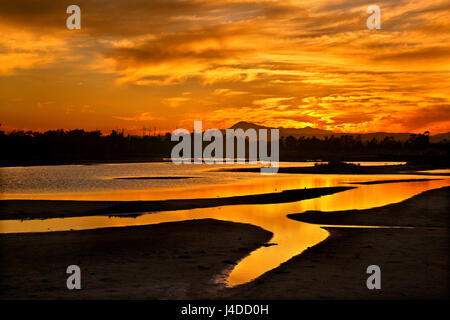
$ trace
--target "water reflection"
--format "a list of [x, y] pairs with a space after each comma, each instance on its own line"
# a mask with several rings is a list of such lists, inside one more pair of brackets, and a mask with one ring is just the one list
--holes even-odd
[[[34, 199], [57, 200], [121, 200], [125, 201], [140, 200], [152, 200], [194, 198], [209, 198], [272, 192], [290, 189], [327, 185], [330, 179], [316, 176], [299, 178], [288, 174], [278, 174], [274, 176], [264, 176], [257, 173], [233, 172], [217, 172], [219, 168], [233, 168], [257, 166], [248, 164], [240, 165], [236, 164], [226, 165], [190, 165], [176, 166], [170, 163], [134, 163], [130, 164], [102, 164], [87, 166], [79, 165], [21, 167], [14, 167], [0, 168], [0, 199]], [[114, 179], [118, 177], [144, 177], [153, 177], [188, 176], [196, 179], [132, 180]], [[279, 166], [298, 167], [313, 166], [315, 162], [281, 162]], [[370, 165], [391, 165], [400, 163], [375, 162]]]
[[[253, 224], [274, 233], [273, 238], [269, 241], [278, 244], [270, 247], [262, 247], [254, 251], [240, 262], [231, 272], [227, 280], [229, 285], [238, 285], [249, 281], [278, 266], [285, 261], [322, 241], [328, 236], [328, 232], [319, 226], [287, 219], [286, 214], [303, 212], [309, 210], [331, 211], [357, 209], [365, 209], [402, 201], [424, 191], [450, 185], [450, 179], [442, 180], [409, 182], [369, 185], [361, 185], [354, 189], [335, 194], [307, 200], [290, 203], [258, 205], [242, 205], [188, 210], [172, 211], [150, 214], [145, 214], [136, 218], [111, 218], [104, 216], [22, 221], [14, 220], [4, 220], [0, 222], [0, 232], [5, 233], [30, 232], [39, 232], [88, 229], [137, 225], [146, 225], [158, 223], [210, 218], [235, 222]], [[308, 188], [340, 185], [350, 182], [377, 180], [399, 179], [399, 176], [392, 175], [372, 176], [327, 175], [300, 175], [291, 175], [287, 180], [269, 180], [282, 189], [296, 188], [300, 185]], [[416, 178], [418, 176], [407, 176], [402, 175], [401, 179]], [[185, 190], [190, 197], [194, 196], [189, 190]], [[243, 191], [238, 187], [238, 194]], [[227, 191], [232, 193], [232, 188]]]
[[438, 174], [450, 174], [450, 169], [432, 169], [434, 170], [430, 170], [418, 171], [417, 172], [421, 173]]

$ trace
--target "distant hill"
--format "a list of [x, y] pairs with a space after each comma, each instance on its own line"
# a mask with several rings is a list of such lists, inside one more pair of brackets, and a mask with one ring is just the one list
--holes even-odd
[[[312, 135], [318, 136], [333, 135], [333, 131], [324, 130], [310, 127], [300, 128], [287, 128], [279, 127], [280, 131], [280, 136], [314, 136]], [[229, 128], [232, 129], [241, 129], [246, 130], [251, 128], [256, 130], [261, 129], [275, 129], [275, 127], [271, 127], [263, 126], [248, 122], [240, 121]]]
[[244, 131], [248, 129], [256, 129], [254, 130], [263, 129], [272, 129], [269, 127], [261, 126], [253, 123], [242, 121], [240, 121], [229, 128], [232, 129], [243, 129]]
[[445, 140], [450, 141], [450, 132], [446, 132], [448, 133], [438, 134], [430, 137], [430, 141], [433, 142], [439, 142]]
[[[332, 131], [309, 127], [301, 128], [287, 128], [279, 127], [280, 135], [285, 137], [290, 136], [297, 138], [302, 137], [314, 137], [321, 139], [332, 136], [339, 137], [345, 135], [361, 136], [361, 140], [366, 141], [374, 139], [374, 138], [379, 141], [387, 137], [392, 137], [398, 141], [407, 141], [412, 133], [392, 133], [386, 132], [364, 133], [337, 133]], [[232, 129], [243, 129], [244, 131], [251, 128], [256, 130], [261, 129], [273, 129], [276, 127], [270, 127], [258, 125], [250, 122], [240, 121], [229, 128]], [[450, 132], [446, 133], [430, 136], [430, 142], [439, 142], [445, 140], [450, 141]]]

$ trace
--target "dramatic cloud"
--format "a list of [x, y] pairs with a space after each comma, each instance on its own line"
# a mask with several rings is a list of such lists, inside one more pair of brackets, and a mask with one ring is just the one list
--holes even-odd
[[[221, 0], [78, 0], [82, 17], [81, 30], [67, 30], [65, 25], [67, 1], [49, 0], [18, 0], [0, 4], [0, 116], [6, 128], [59, 128], [116, 129], [122, 127], [135, 131], [141, 125], [156, 126], [161, 130], [171, 130], [184, 125], [190, 128], [193, 120], [205, 120], [209, 127], [225, 127], [242, 120], [273, 126], [295, 127], [314, 126], [319, 128], [349, 132], [390, 131], [430, 131], [434, 133], [450, 131], [450, 48], [449, 2], [437, 0], [432, 3], [416, 0], [384, 0], [376, 2], [381, 8], [382, 30], [367, 30], [366, 25], [366, 8], [373, 3], [367, 0]], [[53, 102], [40, 108], [34, 107], [43, 100]]]

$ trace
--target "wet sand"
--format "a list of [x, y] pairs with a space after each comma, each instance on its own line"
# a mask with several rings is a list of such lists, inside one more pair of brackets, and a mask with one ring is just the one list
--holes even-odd
[[427, 191], [415, 196], [400, 203], [392, 204], [386, 206], [364, 210], [354, 210], [329, 212], [309, 211], [303, 213], [288, 215], [288, 217], [299, 221], [327, 225], [352, 225], [375, 226], [402, 226], [425, 227], [433, 227], [448, 228], [450, 219], [450, 186]]
[[[256, 248], [271, 240], [271, 233], [254, 226], [208, 219], [155, 225], [53, 233], [0, 235], [1, 264], [0, 275], [2, 292], [0, 298], [21, 299], [25, 298], [42, 299], [52, 298], [73, 299], [308, 299], [444, 299], [449, 297], [449, 232], [450, 187], [428, 191], [400, 203], [367, 210], [328, 213], [310, 212], [289, 216], [299, 220], [318, 223], [360, 225], [381, 225], [388, 226], [409, 225], [415, 228], [346, 228], [326, 227], [331, 234], [329, 238], [249, 283], [231, 289], [213, 282], [232, 268], [234, 264]], [[70, 291], [65, 288], [66, 266], [77, 263], [82, 269], [82, 290]], [[381, 290], [368, 290], [366, 286], [366, 267], [374, 264], [381, 267]]]
[[0, 207], [1, 211], [0, 220], [15, 219], [40, 219], [70, 217], [104, 215], [113, 215], [118, 216], [125, 215], [130, 216], [130, 213], [137, 213], [134, 215], [139, 215], [143, 212], [154, 212], [213, 207], [229, 205], [254, 204], [263, 204], [293, 202], [332, 194], [354, 188], [356, 187], [326, 187], [319, 188], [288, 190], [276, 193], [271, 193], [251, 195], [216, 198], [192, 199], [182, 199], [155, 201], [81, 201], [59, 200], [0, 200]]
[[[208, 298], [213, 297], [222, 285], [213, 283], [215, 279], [228, 270], [238, 261], [271, 238], [273, 234], [255, 226], [207, 219], [136, 227], [116, 228], [70, 232], [58, 232], [38, 234], [22, 234], [0, 235], [0, 254], [2, 258], [0, 264], [0, 299], [185, 299]], [[80, 265], [82, 276], [82, 290], [67, 290], [66, 285], [66, 268], [73, 264]]]
[[[267, 273], [254, 282], [230, 290], [225, 294], [228, 298], [251, 299], [449, 299], [449, 237], [450, 187], [428, 191], [397, 204], [367, 210], [326, 213], [310, 212], [290, 216], [302, 221], [331, 224], [362, 225], [383, 225], [388, 226], [407, 225], [415, 227], [398, 229], [388, 228], [342, 228], [326, 227], [331, 234], [325, 241], [284, 263], [278, 268]], [[366, 268], [370, 265], [378, 265], [381, 269], [381, 290], [368, 290], [366, 286], [367, 275]]]

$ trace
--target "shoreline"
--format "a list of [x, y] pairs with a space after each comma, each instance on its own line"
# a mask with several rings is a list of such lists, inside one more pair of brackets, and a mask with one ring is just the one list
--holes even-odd
[[[309, 223], [343, 225], [375, 225], [381, 222], [388, 226], [396, 226], [399, 222], [415, 227], [402, 229], [390, 228], [342, 228], [331, 226], [322, 227], [330, 232], [330, 236], [322, 242], [287, 261], [277, 268], [268, 272], [255, 281], [230, 290], [224, 296], [231, 299], [286, 299], [365, 300], [440, 299], [448, 299], [450, 286], [449, 267], [449, 239], [450, 186], [427, 191], [398, 203], [371, 209], [321, 213], [312, 211], [288, 216]], [[366, 268], [371, 265], [378, 265], [381, 270], [381, 290], [367, 290], [366, 281], [369, 276], [366, 272]]]
[[362, 210], [351, 210], [327, 212], [317, 211], [308, 211], [301, 213], [286, 215], [291, 219], [298, 221], [315, 224], [326, 225], [350, 225], [373, 226], [397, 226], [420, 227], [436, 227], [449, 228], [450, 216], [444, 213], [446, 208], [450, 210], [450, 187], [443, 187], [436, 189], [428, 190], [401, 202], [390, 204], [385, 206]]
[[[160, 158], [151, 158], [129, 159], [113, 159], [109, 160], [107, 159], [75, 160], [66, 160], [68, 161], [60, 160], [56, 161], [46, 160], [39, 161], [13, 160], [6, 160], [0, 161], [0, 168], [17, 167], [51, 166], [78, 165], [84, 165], [88, 166], [90, 165], [113, 164], [129, 164], [152, 163], [172, 163], [172, 159], [165, 157]], [[411, 166], [424, 168], [424, 170], [441, 169], [448, 169], [448, 162], [444, 165], [431, 163], [432, 164], [408, 164], [408, 159], [402, 158], [397, 159], [387, 158], [382, 158], [376, 159], [363, 157], [359, 157], [340, 159], [341, 162], [366, 162], [370, 163], [391, 162], [395, 162], [406, 163], [405, 166]], [[302, 162], [318, 163], [334, 161], [335, 159], [288, 159], [280, 159], [279, 162], [304, 163]], [[396, 165], [379, 165], [387, 167], [394, 166]], [[248, 164], [249, 159], [245, 159], [245, 163]], [[235, 170], [233, 169], [224, 169], [227, 170]], [[291, 167], [295, 169], [299, 167]]]
[[[272, 238], [272, 233], [253, 225], [210, 219], [201, 219], [142, 226], [75, 231], [21, 234], [0, 234], [0, 250], [2, 258], [0, 273], [2, 288], [0, 295], [0, 300], [11, 299], [207, 299], [225, 286], [221, 281], [235, 264]], [[66, 286], [66, 267], [75, 264], [81, 268], [81, 290], [68, 290]]]
[[143, 213], [190, 209], [223, 206], [227, 205], [260, 204], [280, 203], [293, 202], [332, 194], [356, 188], [352, 186], [344, 187], [328, 187], [308, 189], [302, 189], [286, 190], [281, 192], [218, 198], [182, 199], [147, 201], [82, 201], [60, 200], [0, 200], [0, 206], [2, 213], [0, 216], [0, 220], [25, 219], [40, 219], [104, 215], [117, 216], [137, 216]]
[[[4, 288], [1, 298], [18, 299], [233, 299], [241, 300], [270, 299], [323, 299], [327, 300], [358, 299], [448, 299], [449, 236], [450, 186], [427, 191], [399, 203], [360, 211], [347, 217], [348, 212], [324, 213], [329, 216], [334, 214], [345, 223], [370, 225], [370, 221], [385, 221], [385, 225], [395, 226], [403, 219], [407, 219], [414, 228], [408, 229], [376, 228], [343, 228], [327, 226], [330, 236], [322, 242], [295, 256], [251, 282], [230, 288], [219, 282], [233, 265], [257, 248], [270, 241], [272, 234], [256, 226], [211, 219], [164, 223], [154, 225], [43, 233], [0, 235], [2, 261], [9, 261], [0, 270]], [[65, 287], [65, 268], [73, 263], [81, 266], [83, 275], [82, 290], [69, 291]], [[382, 290], [368, 290], [366, 286], [367, 275], [366, 268], [373, 264], [381, 266]], [[310, 212], [292, 216], [319, 214], [314, 220], [321, 223], [320, 214]]]
[[[450, 176], [450, 173], [436, 173], [420, 172], [423, 171], [432, 170], [447, 169], [447, 166], [416, 165], [391, 165], [369, 166], [348, 165], [337, 166], [322, 165], [307, 167], [278, 167], [278, 173], [291, 174], [325, 174], [358, 175], [381, 175], [385, 174], [408, 175], [437, 176]], [[229, 168], [217, 169], [218, 172], [244, 172], [248, 173], [253, 172], [259, 172], [260, 168], [258, 167], [254, 167], [250, 168]]]
[[144, 159], [114, 160], [80, 160], [72, 161], [74, 160], [62, 161], [37, 161], [33, 162], [27, 161], [15, 161], [7, 162], [9, 161], [4, 161], [0, 163], [0, 168], [17, 167], [23, 167], [46, 166], [53, 166], [76, 165], [84, 165], [89, 166], [89, 165], [112, 164], [122, 164], [145, 163], [167, 163], [172, 161], [165, 158], [155, 158], [153, 159]]

